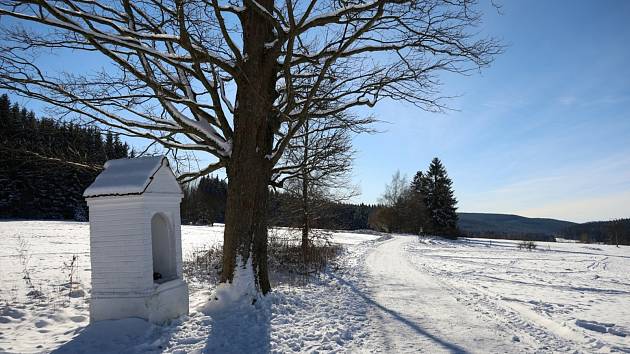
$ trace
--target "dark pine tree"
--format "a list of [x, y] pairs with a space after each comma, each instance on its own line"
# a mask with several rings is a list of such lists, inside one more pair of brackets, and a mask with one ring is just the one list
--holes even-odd
[[451, 237], [456, 237], [458, 233], [457, 228], [458, 217], [456, 213], [457, 207], [456, 208], [457, 201], [454, 195], [452, 180], [448, 177], [447, 172], [443, 164], [438, 158], [434, 158], [431, 163], [427, 172], [422, 178], [422, 188], [425, 192], [425, 203], [429, 214], [431, 227], [429, 231], [438, 234]]
[[61, 123], [54, 119], [48, 118], [37, 119], [34, 113], [16, 104], [12, 105], [7, 95], [0, 95], [0, 218], [74, 219], [83, 220], [87, 214], [85, 202], [82, 196], [83, 191], [94, 179], [107, 159], [128, 157], [128, 146], [120, 142], [117, 136], [110, 132], [104, 141], [100, 130], [96, 128], [83, 128], [71, 123]]
[[414, 177], [409, 188], [408, 205], [410, 212], [410, 216], [409, 225], [412, 232], [417, 233], [422, 233], [426, 232], [430, 222], [430, 216], [427, 209], [426, 202], [426, 195], [428, 194], [427, 185], [423, 171], [418, 171]]

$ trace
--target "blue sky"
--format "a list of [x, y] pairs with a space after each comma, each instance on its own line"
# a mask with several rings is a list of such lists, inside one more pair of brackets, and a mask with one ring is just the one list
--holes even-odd
[[[499, 37], [507, 47], [491, 67], [471, 76], [450, 75], [442, 77], [444, 95], [458, 97], [448, 102], [453, 110], [442, 114], [432, 114], [400, 102], [383, 102], [371, 111], [361, 111], [386, 122], [376, 126], [382, 133], [357, 137], [354, 182], [363, 193], [353, 201], [375, 203], [396, 169], [410, 177], [417, 171], [426, 169], [432, 157], [440, 157], [453, 180], [460, 211], [510, 213], [535, 217], [551, 217], [574, 221], [603, 220], [619, 217], [630, 217], [630, 1], [618, 0], [590, 1], [511, 1], [503, 0], [500, 14], [485, 1], [484, 21], [480, 33]], [[46, 58], [48, 67], [53, 70], [71, 67], [80, 71], [103, 65], [102, 61], [66, 55]], [[28, 100], [19, 100], [29, 107], [40, 111], [38, 103]]]
[[482, 32], [499, 37], [508, 46], [491, 67], [473, 76], [444, 76], [444, 94], [461, 96], [450, 101], [451, 111], [444, 114], [431, 114], [398, 102], [384, 102], [373, 111], [378, 118], [390, 122], [379, 126], [387, 132], [354, 139], [358, 151], [354, 176], [362, 191], [361, 201], [375, 202], [396, 169], [411, 177], [420, 169], [426, 169], [431, 159], [437, 156], [444, 162], [453, 180], [460, 211], [510, 213], [535, 217], [551, 217], [575, 221], [602, 220], [618, 217], [630, 217], [630, 2], [626, 1], [503, 1], [501, 15], [489, 8], [485, 15]]

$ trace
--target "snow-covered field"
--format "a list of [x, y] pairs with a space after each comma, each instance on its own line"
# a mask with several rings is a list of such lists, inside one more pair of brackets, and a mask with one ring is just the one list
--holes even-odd
[[[214, 311], [207, 306], [214, 284], [191, 286], [191, 314], [163, 326], [155, 326], [138, 319], [100, 322], [89, 326], [88, 304], [90, 287], [89, 230], [87, 223], [36, 221], [7, 221], [0, 224], [0, 352], [268, 352], [603, 352], [630, 352], [630, 248], [569, 243], [539, 243], [536, 251], [518, 250], [516, 241], [469, 239], [454, 241], [398, 235], [387, 239], [372, 234], [334, 233], [333, 240], [347, 246], [336, 267], [307, 285], [276, 284], [273, 294], [257, 304], [258, 310], [236, 308], [228, 311]], [[222, 242], [222, 227], [183, 226], [184, 258], [195, 250]], [[77, 282], [71, 294], [67, 283], [72, 269]], [[32, 287], [23, 279], [26, 272], [30, 276]], [[40, 297], [26, 295], [33, 290], [40, 292]], [[77, 256], [74, 267], [70, 267], [73, 256]]]

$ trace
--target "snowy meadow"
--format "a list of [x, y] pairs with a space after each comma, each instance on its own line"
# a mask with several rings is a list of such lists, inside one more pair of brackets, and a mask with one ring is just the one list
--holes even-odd
[[[0, 270], [0, 352], [170, 352], [400, 352], [630, 352], [630, 248], [572, 243], [539, 243], [535, 251], [520, 250], [516, 241], [469, 239], [449, 241], [442, 238], [335, 232], [332, 241], [345, 246], [341, 256], [323, 273], [307, 283], [276, 282], [273, 293], [252, 308], [223, 309], [209, 306], [216, 284], [190, 281], [190, 314], [161, 326], [152, 325], [137, 319], [89, 323], [90, 270], [89, 247], [89, 227], [87, 223], [46, 221], [0, 221]], [[222, 243], [223, 227], [184, 226], [182, 230], [184, 259], [189, 259], [194, 251]], [[239, 332], [239, 341], [231, 340]]]

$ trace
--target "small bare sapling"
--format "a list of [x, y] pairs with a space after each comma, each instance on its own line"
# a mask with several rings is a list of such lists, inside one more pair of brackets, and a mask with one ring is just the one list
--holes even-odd
[[83, 290], [79, 288], [78, 275], [78, 255], [73, 255], [70, 261], [63, 263], [66, 276], [68, 280], [67, 286], [69, 290], [68, 295], [70, 297], [76, 298], [77, 297], [83, 297], [85, 294]]

